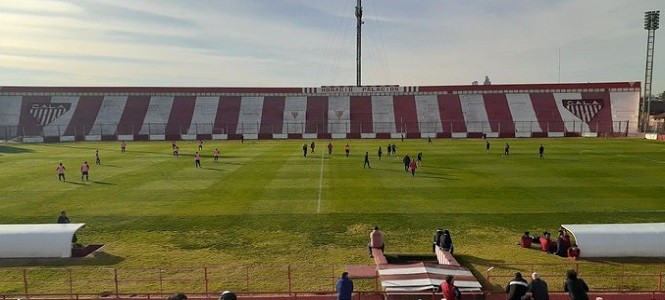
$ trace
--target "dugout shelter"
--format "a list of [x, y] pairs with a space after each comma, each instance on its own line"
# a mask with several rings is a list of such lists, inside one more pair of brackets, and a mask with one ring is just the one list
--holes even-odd
[[628, 224], [566, 224], [561, 226], [572, 234], [581, 251], [580, 257], [586, 258], [601, 257], [665, 257], [665, 223], [632, 223]]
[[84, 223], [70, 223], [66, 224], [14, 224], [0, 225], [0, 258], [67, 258], [72, 256], [72, 239], [76, 231], [84, 226]]

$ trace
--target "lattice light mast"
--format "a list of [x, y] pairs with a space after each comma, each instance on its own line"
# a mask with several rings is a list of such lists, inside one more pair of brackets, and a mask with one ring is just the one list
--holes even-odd
[[648, 123], [650, 114], [651, 94], [652, 77], [653, 69], [654, 44], [655, 42], [655, 32], [659, 27], [659, 17], [660, 11], [649, 11], [644, 13], [644, 29], [648, 31], [647, 41], [646, 64], [645, 70], [644, 93], [641, 112], [643, 117], [643, 124], [645, 131], [648, 127]]
[[362, 18], [362, 5], [361, 0], [357, 0], [357, 5], [355, 8], [355, 15], [357, 19], [357, 56], [356, 60], [357, 64], [357, 77], [356, 86], [361, 86], [361, 27], [363, 23]]

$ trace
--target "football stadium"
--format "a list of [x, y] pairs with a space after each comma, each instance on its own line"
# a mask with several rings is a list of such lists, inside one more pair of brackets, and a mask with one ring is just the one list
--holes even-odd
[[[0, 85], [0, 207], [5, 218], [0, 226], [0, 298], [5, 299], [162, 299], [351, 300], [572, 299], [665, 300], [665, 212], [662, 172], [665, 161], [665, 134], [645, 131], [643, 88], [652, 84], [632, 81], [443, 85], [361, 85], [358, 66], [358, 84], [284, 87], [84, 86]], [[359, 0], [355, 12], [360, 36], [362, 10]]]

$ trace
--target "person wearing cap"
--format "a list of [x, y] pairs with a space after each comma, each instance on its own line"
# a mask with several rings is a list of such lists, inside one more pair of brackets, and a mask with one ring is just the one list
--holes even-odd
[[538, 274], [535, 271], [532, 275], [532, 280], [528, 286], [528, 292], [531, 293], [531, 298], [534, 300], [549, 300], [548, 287], [546, 282], [540, 278]]
[[352, 298], [353, 288], [354, 290], [353, 282], [348, 276], [348, 272], [343, 272], [341, 276], [336, 285], [337, 295], [338, 293], [337, 300], [351, 300]]
[[526, 280], [522, 276], [520, 272], [516, 272], [514, 277], [508, 284], [505, 289], [507, 295], [506, 300], [521, 300], [523, 296], [525, 296], [528, 288], [528, 284]]
[[237, 300], [237, 296], [232, 292], [227, 290], [222, 293], [219, 299], [220, 300]]

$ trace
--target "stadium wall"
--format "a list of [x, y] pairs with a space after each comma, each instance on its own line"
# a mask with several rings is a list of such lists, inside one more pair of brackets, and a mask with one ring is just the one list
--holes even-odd
[[640, 89], [640, 82], [612, 82], [608, 83], [583, 83], [463, 86], [333, 86], [294, 88], [201, 88], [97, 87], [0, 87], [0, 139], [21, 139], [26, 142], [92, 140], [139, 140], [218, 139], [341, 138], [416, 138], [533, 137], [598, 136], [623, 136], [637, 132]]

